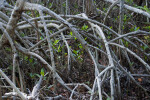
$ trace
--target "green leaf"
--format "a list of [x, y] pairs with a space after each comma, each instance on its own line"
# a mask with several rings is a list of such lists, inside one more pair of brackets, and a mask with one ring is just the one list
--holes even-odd
[[112, 100], [109, 98], [105, 99], [108, 100]]
[[150, 13], [150, 9], [145, 5], [144, 7], [139, 6], [135, 7], [143, 10], [144, 10], [149, 13]]
[[38, 74], [33, 74], [36, 76], [40, 78], [40, 75]]
[[144, 56], [145, 60], [147, 60], [147, 58], [148, 57]]
[[87, 40], [87, 36], [86, 38], [83, 40]]
[[83, 25], [81, 29], [83, 30], [87, 30], [88, 28], [88, 26], [87, 25]]
[[23, 37], [26, 35], [23, 33], [21, 33], [20, 36]]
[[63, 7], [66, 7], [66, 3], [63, 3]]
[[35, 74], [31, 73], [29, 74], [31, 78], [34, 78], [34, 75]]
[[133, 2], [133, 0], [124, 0], [131, 5]]
[[57, 50], [57, 52], [61, 52], [61, 47], [60, 44]]
[[139, 27], [135, 27], [135, 31], [139, 30]]
[[139, 30], [139, 27], [135, 26], [134, 26], [129, 30], [131, 31], [135, 31]]
[[26, 56], [23, 58], [27, 61], [28, 60], [28, 56]]
[[93, 91], [88, 91], [89, 94], [93, 93], [91, 92]]
[[78, 52], [75, 50], [73, 50], [73, 53], [77, 55]]
[[77, 40], [76, 36], [75, 39], [76, 40]]
[[13, 66], [11, 64], [10, 66], [9, 64], [8, 69], [13, 70]]
[[52, 3], [49, 3], [50, 8], [52, 5]]
[[127, 15], [124, 15], [124, 21], [128, 20], [127, 19]]
[[43, 40], [43, 37], [41, 35], [40, 40]]
[[55, 49], [53, 50], [57, 50], [56, 47], [52, 45], [52, 47]]
[[5, 48], [7, 52], [8, 50], [10, 53], [11, 49], [12, 48], [7, 47]]
[[112, 38], [110, 37], [112, 36], [107, 36], [108, 39]]
[[44, 69], [42, 68], [40, 73], [43, 77], [44, 75]]
[[146, 50], [148, 47], [149, 46], [144, 46], [144, 50]]
[[142, 49], [145, 50], [150, 47], [146, 46], [141, 46]]
[[79, 47], [81, 50], [83, 47], [80, 42]]
[[142, 28], [146, 29], [149, 29], [150, 31], [150, 26], [147, 26]]
[[71, 37], [73, 35], [71, 31], [70, 33]]
[[54, 45], [56, 45], [59, 41], [60, 40], [55, 40], [53, 44]]
[[129, 43], [127, 41], [126, 40], [125, 45], [127, 48]]
[[33, 58], [30, 58], [29, 61], [31, 64], [33, 62]]
[[132, 62], [128, 64], [131, 66], [133, 66], [134, 62]]
[[150, 9], [145, 5], [143, 9], [147, 12], [150, 13]]

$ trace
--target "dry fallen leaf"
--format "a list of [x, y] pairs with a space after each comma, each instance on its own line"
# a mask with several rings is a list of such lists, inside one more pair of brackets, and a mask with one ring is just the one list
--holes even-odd
[[139, 80], [137, 81], [142, 82], [142, 79], [140, 78], [137, 79]]

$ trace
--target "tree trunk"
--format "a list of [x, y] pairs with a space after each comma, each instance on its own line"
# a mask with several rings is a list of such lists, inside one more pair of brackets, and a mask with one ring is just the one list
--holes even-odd
[[91, 8], [92, 4], [91, 6], [92, 0], [86, 0], [86, 4], [85, 2], [86, 6], [86, 10], [85, 10], [87, 15], [89, 15], [92, 11], [92, 6]]

